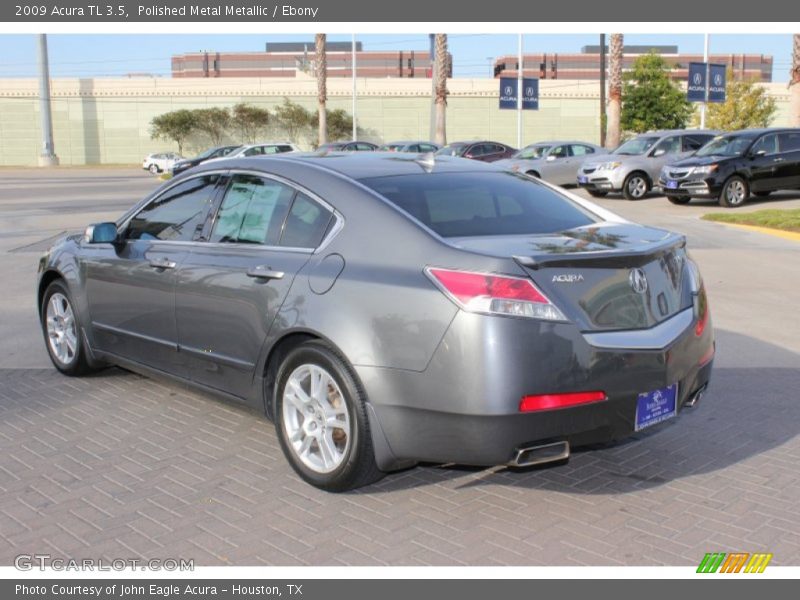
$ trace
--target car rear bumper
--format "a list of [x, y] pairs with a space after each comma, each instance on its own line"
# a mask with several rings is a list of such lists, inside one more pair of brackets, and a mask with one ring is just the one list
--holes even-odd
[[[574, 327], [566, 324], [521, 323], [520, 319], [485, 317], [460, 313], [425, 372], [356, 367], [368, 395], [380, 434], [398, 465], [412, 461], [449, 462], [476, 465], [511, 464], [520, 449], [555, 441], [567, 441], [572, 447], [616, 440], [629, 436], [635, 431], [637, 395], [678, 383], [677, 414], [708, 384], [712, 367], [714, 342], [710, 325], [697, 337], [692, 324], [661, 349], [620, 349], [592, 347]], [[519, 401], [527, 394], [561, 393], [602, 390], [608, 400], [567, 408], [520, 414]], [[538, 329], [537, 334], [525, 335], [524, 330]]]

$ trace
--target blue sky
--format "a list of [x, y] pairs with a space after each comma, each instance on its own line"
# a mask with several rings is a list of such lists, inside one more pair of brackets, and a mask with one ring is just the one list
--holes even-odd
[[[313, 34], [304, 35], [237, 35], [179, 34], [129, 35], [61, 34], [48, 36], [52, 77], [96, 77], [124, 75], [133, 72], [169, 76], [171, 54], [203, 50], [226, 51], [261, 51], [267, 41], [313, 40]], [[494, 56], [517, 53], [517, 34], [452, 34], [450, 38], [450, 49], [454, 57], [454, 73], [456, 77], [491, 77], [491, 66]], [[787, 34], [763, 35], [711, 35], [711, 52], [767, 54], [774, 57], [773, 81], [788, 81], [792, 37]], [[36, 36], [1, 34], [0, 39], [0, 55], [5, 58], [0, 64], [0, 77], [23, 77], [36, 76]], [[524, 46], [527, 51], [558, 52], [578, 52], [583, 45], [598, 44], [598, 35], [533, 34], [524, 36]], [[387, 35], [357, 35], [365, 50], [428, 49], [428, 39], [424, 33]], [[703, 53], [703, 35], [672, 35], [626, 35], [625, 43], [640, 45], [678, 45], [680, 52]], [[350, 35], [329, 35], [330, 41], [350, 41]]]

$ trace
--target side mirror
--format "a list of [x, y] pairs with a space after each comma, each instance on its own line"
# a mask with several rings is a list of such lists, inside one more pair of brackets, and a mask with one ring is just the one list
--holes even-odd
[[766, 150], [760, 150], [751, 154], [751, 156], [752, 158], [761, 157], [766, 155]]
[[118, 237], [118, 231], [115, 223], [111, 222], [105, 222], [101, 223], [93, 224], [87, 227], [84, 234], [84, 242], [92, 244], [101, 243], [114, 243]]
[[655, 150], [652, 155], [654, 157], [658, 157], [663, 155], [666, 154], [666, 150], [662, 148], [659, 148]]
[[473, 154], [468, 152], [464, 154], [464, 157], [468, 159], [472, 159], [473, 158]]
[[554, 155], [549, 155], [546, 157], [546, 161], [550, 162], [555, 161], [558, 157]]

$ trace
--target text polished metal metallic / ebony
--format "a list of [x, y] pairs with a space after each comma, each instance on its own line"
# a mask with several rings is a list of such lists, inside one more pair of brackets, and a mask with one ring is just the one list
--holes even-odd
[[337, 492], [368, 484], [389, 471], [423, 461], [520, 466], [565, 460], [573, 446], [617, 439], [677, 416], [683, 407], [694, 403], [708, 384], [714, 352], [714, 337], [703, 283], [680, 235], [631, 223], [548, 184], [477, 161], [406, 153], [328, 153], [207, 161], [164, 185], [113, 223], [94, 224], [83, 234], [62, 238], [42, 257], [39, 268], [38, 303], [46, 347], [56, 368], [71, 376], [114, 363], [146, 374], [170, 376], [264, 410], [275, 423], [278, 439], [290, 464], [308, 483]]

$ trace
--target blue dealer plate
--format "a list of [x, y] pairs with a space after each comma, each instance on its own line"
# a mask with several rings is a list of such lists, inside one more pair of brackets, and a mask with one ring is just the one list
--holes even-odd
[[584, 176], [579, 176], [577, 177], [578, 183], [587, 183], [588, 181], [588, 177]]
[[668, 387], [644, 393], [638, 394], [635, 423], [635, 430], [638, 431], [662, 422], [676, 416], [677, 396], [678, 385], [675, 383]]
[[666, 187], [670, 189], [677, 189], [678, 185], [678, 182], [674, 180], [667, 180], [666, 183]]

